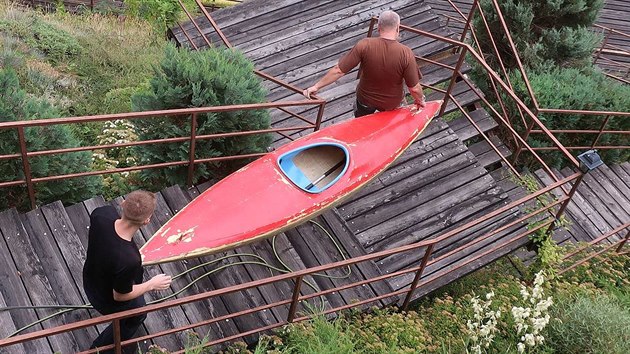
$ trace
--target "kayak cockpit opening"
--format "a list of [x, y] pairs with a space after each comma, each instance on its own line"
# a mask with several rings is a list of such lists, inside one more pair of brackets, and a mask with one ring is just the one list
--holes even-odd
[[278, 159], [278, 165], [287, 178], [297, 186], [308, 193], [319, 193], [325, 190], [334, 184], [346, 172], [349, 162], [349, 154], [347, 149], [343, 145], [335, 143], [316, 143], [301, 147], [283, 154]]

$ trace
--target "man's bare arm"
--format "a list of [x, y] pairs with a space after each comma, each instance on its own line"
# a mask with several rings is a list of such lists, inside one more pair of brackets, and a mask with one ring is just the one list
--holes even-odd
[[307, 97], [307, 98], [311, 98], [311, 94], [316, 94], [320, 89], [336, 81], [340, 78], [346, 74], [339, 69], [338, 65], [336, 65], [328, 71], [316, 84], [310, 87], [303, 91], [303, 95]]
[[116, 290], [113, 290], [113, 296], [114, 300], [119, 302], [132, 300], [150, 291], [155, 290], [165, 290], [170, 286], [171, 282], [171, 277], [167, 275], [163, 274], [158, 274], [149, 280], [143, 283], [134, 285], [131, 292], [122, 294], [117, 292]]
[[414, 103], [418, 109], [425, 107], [425, 97], [423, 93], [422, 87], [420, 83], [419, 83], [414, 86], [408, 88], [410, 93], [414, 99]]

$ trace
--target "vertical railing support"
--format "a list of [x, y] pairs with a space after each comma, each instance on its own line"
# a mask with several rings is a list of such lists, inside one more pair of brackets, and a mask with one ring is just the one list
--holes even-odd
[[407, 311], [408, 307], [418, 283], [425, 268], [433, 249], [434, 244], [430, 244], [427, 248], [423, 257], [422, 262], [410, 286], [409, 292], [408, 292], [406, 297], [401, 308], [403, 311]]
[[616, 250], [616, 253], [620, 253], [622, 249], [627, 242], [630, 238], [630, 230], [627, 230], [626, 233], [626, 235], [624, 239], [620, 244]]
[[189, 187], [193, 187], [193, 182], [195, 163], [196, 138], [197, 122], [197, 114], [193, 113], [191, 117], [191, 131], [190, 142], [189, 157], [188, 174], [187, 183]]
[[460, 73], [461, 67], [464, 61], [468, 48], [464, 47], [460, 54], [457, 64], [454, 71], [450, 82], [444, 97], [443, 103], [438, 116], [442, 116], [444, 113], [453, 89], [455, 85], [456, 80]]
[[593, 149], [601, 137], [606, 126], [610, 118], [610, 115], [606, 115], [605, 119], [602, 124], [600, 128], [600, 130], [598, 134], [591, 145], [591, 149]]
[[24, 127], [18, 127], [18, 136], [20, 148], [22, 162], [25, 179], [32, 210], [36, 208], [36, 202], [34, 188], [32, 181], [31, 170], [27, 152], [26, 142], [24, 130]]
[[316, 119], [314, 131], [318, 131], [319, 130], [321, 126], [321, 122], [323, 118], [325, 104], [327, 104], [324, 102], [319, 105], [319, 107], [317, 117]]
[[[517, 142], [517, 147], [512, 160], [512, 164], [515, 165], [523, 149], [523, 144], [521, 144], [516, 138]], [[533, 129], [535, 124], [535, 120], [533, 118], [528, 126], [526, 131], [522, 137], [524, 141], [528, 141], [527, 140], [531, 134], [531, 132]]]
[[469, 13], [464, 27], [462, 33], [460, 37], [460, 42], [465, 42], [467, 32], [470, 30], [472, 18], [474, 17], [474, 13], [476, 9], [478, 1], [479, 0], [474, 0]]
[[121, 340], [120, 323], [120, 319], [114, 319], [113, 322], [113, 328], [114, 344], [114, 348], [115, 354], [120, 354], [122, 353]]
[[295, 315], [297, 310], [297, 306], [299, 302], [299, 299], [301, 287], [303, 279], [303, 276], [298, 276], [296, 280], [296, 284], [295, 284], [292, 296], [292, 301], [290, 306], [288, 315], [287, 322], [292, 323], [295, 318]]
[[550, 235], [554, 228], [557, 222], [561, 217], [568, 205], [571, 201], [573, 196], [576, 192], [578, 188], [586, 173], [582, 171], [580, 175], [575, 181], [570, 191], [569, 191], [567, 200], [560, 206], [560, 208], [556, 214], [554, 219], [548, 227], [545, 233], [546, 235]]
[[607, 44], [610, 36], [611, 36], [612, 32], [612, 30], [613, 29], [609, 28], [600, 48], [593, 62], [595, 64], [597, 63], [602, 53], [602, 52]]

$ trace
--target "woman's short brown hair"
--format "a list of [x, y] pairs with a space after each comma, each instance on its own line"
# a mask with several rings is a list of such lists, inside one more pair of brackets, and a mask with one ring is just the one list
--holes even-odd
[[128, 194], [122, 205], [123, 215], [123, 219], [127, 220], [135, 224], [142, 225], [146, 220], [150, 218], [154, 211], [156, 206], [156, 197], [153, 193], [142, 190], [137, 190]]

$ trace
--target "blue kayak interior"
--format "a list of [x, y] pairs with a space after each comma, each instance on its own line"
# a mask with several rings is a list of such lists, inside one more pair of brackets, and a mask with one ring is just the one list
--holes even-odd
[[301, 189], [309, 193], [320, 193], [328, 188], [338, 181], [341, 176], [346, 172], [349, 162], [349, 154], [347, 149], [343, 145], [335, 143], [317, 143], [304, 146], [288, 152], [282, 155], [278, 159], [278, 164], [281, 170], [289, 180]]

